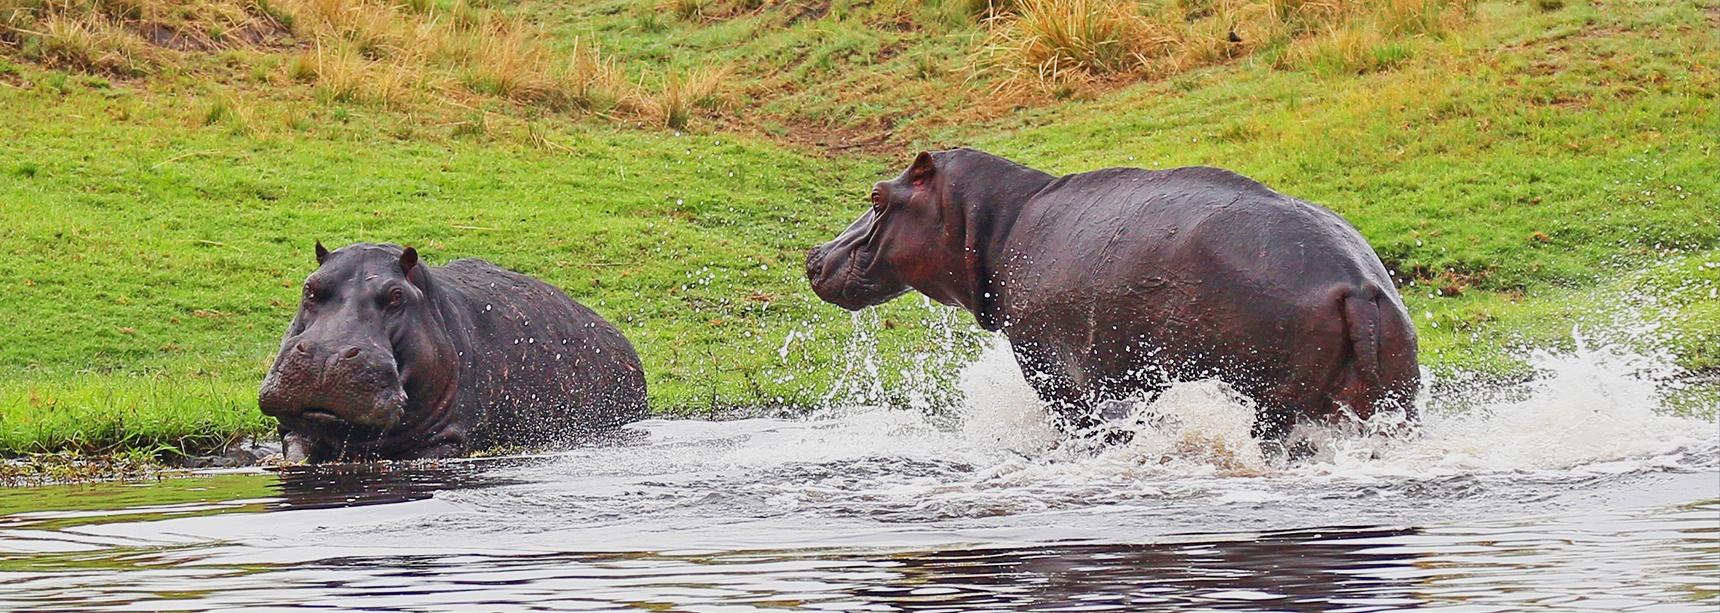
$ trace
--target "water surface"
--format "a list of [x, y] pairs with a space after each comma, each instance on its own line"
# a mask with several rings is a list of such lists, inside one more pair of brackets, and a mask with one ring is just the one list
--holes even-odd
[[1431, 407], [1420, 436], [1403, 441], [1315, 430], [1313, 455], [1291, 461], [1262, 451], [1247, 435], [1249, 410], [1214, 383], [1185, 384], [1137, 410], [1143, 424], [1127, 445], [1096, 449], [1061, 442], [1002, 351], [994, 349], [966, 371], [962, 412], [934, 417], [901, 408], [845, 406], [802, 419], [643, 422], [619, 439], [550, 455], [411, 465], [370, 465], [224, 472], [147, 484], [103, 484], [0, 490], [0, 610], [201, 610], [306, 605], [335, 610], [868, 610], [881, 611], [1218, 609], [1715, 610], [1720, 602], [1720, 426], [1712, 416], [1676, 416], [1660, 405], [1665, 389], [1624, 354], [1596, 352], [1540, 357], [1541, 378], [1510, 391]]

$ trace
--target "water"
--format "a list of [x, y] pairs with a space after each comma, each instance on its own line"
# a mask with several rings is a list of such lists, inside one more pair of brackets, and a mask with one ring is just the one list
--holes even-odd
[[963, 370], [964, 410], [953, 417], [848, 402], [809, 418], [643, 422], [619, 439], [551, 455], [451, 462], [222, 472], [149, 484], [107, 484], [0, 490], [0, 610], [196, 610], [309, 606], [338, 610], [868, 610], [872, 611], [1224, 609], [1715, 610], [1720, 604], [1720, 422], [1668, 414], [1664, 360], [1605, 347], [1534, 356], [1536, 381], [1433, 403], [1420, 435], [1405, 441], [1314, 430], [1314, 455], [1290, 462], [1265, 453], [1247, 435], [1249, 410], [1215, 382], [1186, 383], [1138, 411], [1144, 424], [1127, 445], [1098, 449], [1060, 442], [1000, 345]]

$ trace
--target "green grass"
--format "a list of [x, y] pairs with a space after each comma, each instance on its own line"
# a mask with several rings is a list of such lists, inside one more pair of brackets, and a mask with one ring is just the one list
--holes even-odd
[[313, 136], [256, 138], [208, 124], [200, 108], [143, 119], [115, 120], [107, 109], [136, 102], [109, 98], [105, 89], [79, 89], [64, 96], [0, 89], [0, 105], [20, 110], [0, 120], [15, 144], [0, 160], [1, 239], [11, 263], [0, 276], [0, 327], [8, 331], [0, 355], [0, 448], [33, 449], [85, 442], [160, 440], [165, 432], [257, 431], [266, 424], [254, 411], [253, 389], [296, 305], [297, 285], [313, 268], [311, 242], [391, 241], [415, 245], [432, 262], [477, 255], [556, 284], [621, 325], [645, 354], [658, 407], [677, 409], [767, 400], [809, 402], [803, 386], [776, 383], [776, 350], [789, 330], [824, 312], [801, 286], [801, 252], [848, 214], [845, 179], [863, 171], [855, 164], [818, 161], [765, 144], [723, 137], [546, 128], [538, 136], [556, 148], [486, 140], [402, 141], [336, 126]]
[[[895, 174], [916, 149], [969, 143], [1059, 173], [1113, 166], [1223, 165], [1345, 214], [1402, 276], [1430, 368], [1515, 373], [1511, 346], [1567, 344], [1573, 322], [1608, 330], [1621, 311], [1664, 322], [1663, 342], [1691, 370], [1720, 369], [1720, 180], [1716, 4], [1619, 3], [1543, 10], [1526, 3], [1487, 3], [1450, 36], [1407, 38], [1360, 67], [1342, 58], [1285, 65], [1270, 48], [1242, 60], [981, 121], [925, 121], [909, 142], [839, 157], [805, 146], [804, 121], [842, 129], [919, 121], [957, 108], [971, 84], [955, 69], [978, 34], [969, 17], [926, 4], [912, 14], [941, 24], [906, 32], [844, 3], [779, 31], [785, 6], [717, 18], [714, 0], [684, 20], [665, 10], [653, 25], [635, 0], [517, 3], [507, 9], [543, 24], [562, 43], [593, 35], [629, 66], [654, 64], [676, 74], [729, 67], [742, 87], [734, 124], [694, 120], [688, 135], [483, 102], [448, 113], [318, 98], [310, 84], [248, 79], [251, 56], [236, 57], [231, 80], [193, 71], [126, 80], [62, 72], [17, 58], [0, 60], [0, 346], [0, 454], [77, 449], [203, 449], [272, 428], [255, 409], [254, 390], [295, 307], [298, 283], [312, 270], [311, 242], [389, 241], [414, 245], [433, 263], [475, 255], [552, 282], [620, 325], [644, 357], [656, 410], [691, 414], [741, 406], [815, 406], [854, 359], [846, 347], [856, 319], [813, 298], [801, 276], [802, 253], [852, 221], [872, 180]], [[936, 358], [946, 378], [966, 342], [936, 341], [951, 313], [910, 298], [879, 309], [881, 362], [897, 399], [946, 389], [913, 378], [915, 356]]]

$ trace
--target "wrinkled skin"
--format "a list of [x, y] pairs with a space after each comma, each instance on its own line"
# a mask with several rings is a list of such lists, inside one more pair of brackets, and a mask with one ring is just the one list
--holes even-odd
[[306, 280], [299, 310], [287, 330], [279, 354], [260, 388], [259, 407], [280, 422], [284, 456], [295, 461], [445, 458], [500, 445], [543, 446], [638, 420], [647, 413], [643, 372], [633, 348], [614, 326], [552, 286], [475, 259], [458, 260], [440, 268], [419, 263], [414, 249], [360, 243], [330, 253], [317, 244], [318, 269]]
[[1364, 238], [1339, 216], [1324, 208], [1283, 195], [1227, 170], [1199, 167], [1155, 171], [1119, 168], [1056, 177], [976, 150], [960, 149], [920, 155], [900, 177], [874, 185], [872, 207], [837, 238], [809, 252], [807, 276], [819, 298], [850, 310], [880, 304], [911, 290], [971, 312], [986, 330], [1003, 330], [1027, 379], [1042, 399], [1059, 408], [1066, 429], [1081, 431], [1098, 424], [1097, 410], [1108, 401], [1152, 396], [1175, 381], [1217, 377], [1257, 404], [1256, 437], [1280, 438], [1296, 420], [1335, 421], [1347, 411], [1365, 419], [1382, 410], [1399, 410], [1414, 419], [1413, 399], [1419, 388], [1415, 331], [1388, 273]]

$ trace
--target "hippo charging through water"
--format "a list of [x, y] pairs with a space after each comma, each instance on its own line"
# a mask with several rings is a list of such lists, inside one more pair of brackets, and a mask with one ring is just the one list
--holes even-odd
[[288, 460], [406, 459], [451, 457], [499, 445], [540, 446], [635, 421], [646, 416], [646, 389], [641, 365], [631, 345], [612, 324], [550, 285], [476, 259], [460, 259], [440, 268], [421, 264], [414, 248], [357, 243], [331, 253], [317, 244], [318, 269], [306, 280], [300, 306], [260, 391], [260, 410], [280, 420], [284, 454]]
[[1331, 422], [1348, 411], [1363, 419], [1392, 408], [1414, 418], [1413, 399], [1419, 388], [1415, 330], [1384, 266], [1362, 236], [1339, 216], [1321, 207], [1289, 197], [1233, 172], [1202, 166], [1159, 171], [1120, 168], [1056, 177], [974, 149], [922, 153], [900, 177], [874, 184], [871, 208], [836, 239], [809, 251], [807, 276], [819, 298], [851, 310], [883, 303], [912, 290], [973, 313], [983, 329], [1003, 330], [1027, 379], [1043, 400], [1059, 408], [1066, 429], [1081, 431], [1097, 425], [1100, 403], [1156, 393], [1175, 381], [1217, 377], [1256, 403], [1255, 436], [1276, 440], [1299, 418]]

